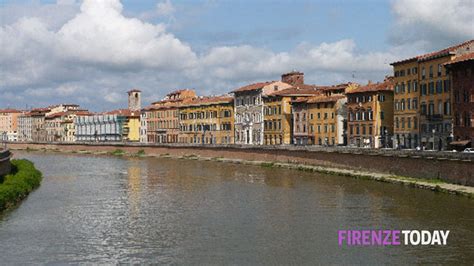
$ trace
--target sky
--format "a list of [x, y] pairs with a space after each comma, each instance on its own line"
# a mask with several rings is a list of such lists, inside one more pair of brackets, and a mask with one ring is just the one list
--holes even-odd
[[142, 90], [142, 106], [161, 99], [170, 91], [182, 88], [194, 88], [199, 95], [221, 95], [249, 83], [280, 79], [280, 74], [295, 70], [304, 72], [307, 84], [329, 85], [346, 82], [380, 81], [392, 73], [390, 62], [439, 49], [474, 38], [474, 0], [346, 0], [293, 0], [232, 1], [206, 0], [183, 1], [171, 0], [0, 0], [0, 108], [8, 107], [24, 109], [62, 103], [76, 103], [92, 111], [102, 111], [126, 107], [128, 89], [137, 88]]

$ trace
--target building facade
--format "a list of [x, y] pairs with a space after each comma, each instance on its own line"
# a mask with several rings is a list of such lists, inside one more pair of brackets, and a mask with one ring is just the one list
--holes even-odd
[[453, 132], [452, 123], [453, 119], [452, 112], [452, 105], [451, 78], [449, 74], [445, 69], [444, 64], [451, 61], [457, 56], [468, 53], [474, 49], [474, 39], [466, 42], [438, 51], [392, 63], [395, 78], [394, 103], [395, 114], [394, 121], [395, 134], [393, 139], [396, 147], [405, 148], [424, 147], [428, 149], [433, 149], [440, 150], [445, 149], [453, 137]]
[[[303, 84], [305, 83], [297, 84], [292, 83], [293, 87], [288, 88], [283, 90], [270, 93], [264, 96], [264, 145], [286, 145], [295, 143], [293, 135], [293, 116], [291, 102], [300, 99], [305, 99], [320, 94], [320, 91], [317, 86]], [[298, 73], [297, 78], [291, 78], [290, 74], [285, 74], [282, 76], [282, 80], [287, 80], [287, 82], [292, 82], [295, 80], [298, 82], [304, 82], [302, 73]]]
[[293, 110], [295, 144], [300, 145], [343, 145], [346, 141], [346, 134], [345, 129], [346, 119], [346, 97], [343, 95], [337, 95], [329, 96], [322, 93], [319, 95], [303, 99], [299, 99], [292, 102]]
[[445, 65], [450, 74], [452, 82], [453, 108], [454, 126], [453, 130], [454, 138], [454, 144], [465, 147], [473, 147], [474, 139], [474, 52], [457, 57], [452, 61], [445, 64]]
[[181, 89], [168, 94], [163, 100], [152, 103], [152, 105], [147, 107], [142, 110], [145, 114], [143, 116], [146, 120], [145, 124], [146, 126], [147, 142], [150, 143], [178, 143], [179, 139], [179, 107], [183, 104], [187, 103], [193, 100], [197, 97], [195, 91], [190, 89]]
[[373, 148], [392, 147], [390, 139], [393, 134], [393, 114], [394, 87], [393, 78], [389, 77], [381, 83], [371, 83], [347, 91], [347, 102], [348, 144], [352, 146], [368, 148]]
[[32, 130], [33, 126], [32, 117], [30, 112], [25, 112], [18, 116], [18, 141], [23, 142], [33, 141], [32, 140]]
[[179, 109], [179, 125], [180, 129], [178, 139], [178, 143], [209, 144], [234, 144], [233, 112], [234, 106], [233, 101], [233, 97], [227, 96], [217, 96], [215, 97], [200, 97], [180, 106]]
[[0, 136], [2, 140], [11, 141], [18, 141], [18, 118], [22, 113], [21, 111], [13, 109], [2, 109], [4, 110], [0, 110]]
[[263, 98], [271, 94], [291, 87], [293, 85], [280, 81], [272, 81], [270, 82], [266, 82], [256, 83], [245, 86], [233, 91], [234, 96], [235, 128], [235, 144], [261, 145], [265, 144], [264, 139], [264, 108], [265, 106]]
[[109, 114], [106, 113], [102, 114], [85, 114], [77, 115], [74, 119], [75, 128], [76, 132], [76, 142], [121, 142], [124, 138], [124, 126], [126, 122], [126, 117], [121, 115], [115, 114]]

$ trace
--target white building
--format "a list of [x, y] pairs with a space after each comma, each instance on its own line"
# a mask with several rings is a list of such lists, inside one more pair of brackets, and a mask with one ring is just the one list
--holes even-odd
[[18, 141], [23, 142], [33, 141], [32, 140], [32, 132], [33, 124], [31, 114], [28, 112], [21, 114], [18, 118]]
[[76, 142], [106, 142], [108, 141], [113, 142], [122, 141], [124, 136], [123, 129], [126, 122], [126, 117], [118, 114], [111, 114], [103, 113], [105, 114], [85, 115], [78, 115], [74, 118], [74, 122], [76, 134]]
[[235, 144], [239, 144], [264, 145], [264, 103], [262, 97], [274, 92], [293, 87], [289, 84], [281, 81], [271, 81], [269, 82], [264, 82], [252, 84], [245, 86], [233, 91], [234, 95], [234, 105], [235, 115], [234, 119], [235, 131]]

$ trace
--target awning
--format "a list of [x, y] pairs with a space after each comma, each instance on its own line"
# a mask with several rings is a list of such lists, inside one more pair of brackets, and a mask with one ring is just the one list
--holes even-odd
[[471, 144], [471, 140], [463, 140], [459, 141], [454, 141], [450, 143], [450, 145], [457, 146], [465, 146], [469, 144], [470, 142]]

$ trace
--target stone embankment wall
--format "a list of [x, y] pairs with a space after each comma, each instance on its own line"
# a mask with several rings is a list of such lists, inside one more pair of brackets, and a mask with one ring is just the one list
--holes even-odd
[[130, 144], [118, 143], [73, 143], [69, 144], [59, 143], [54, 144], [48, 143], [11, 143], [7, 145], [12, 149], [43, 149], [64, 151], [68, 152], [75, 151], [103, 151], [110, 152], [119, 149], [132, 153], [142, 150], [147, 154], [168, 154], [174, 156], [187, 156], [194, 155], [213, 158], [217, 157], [248, 160], [305, 164], [345, 169], [375, 172], [410, 177], [428, 179], [439, 179], [447, 182], [464, 185], [474, 186], [474, 155], [465, 153], [441, 152], [428, 152], [385, 150], [356, 149], [341, 147], [309, 147], [287, 146], [262, 146], [212, 145], [208, 146], [171, 144], [165, 145], [155, 145], [134, 143]]
[[11, 154], [9, 150], [8, 149], [6, 150], [0, 149], [0, 176], [3, 176], [9, 174], [11, 170], [11, 165], [10, 160]]

